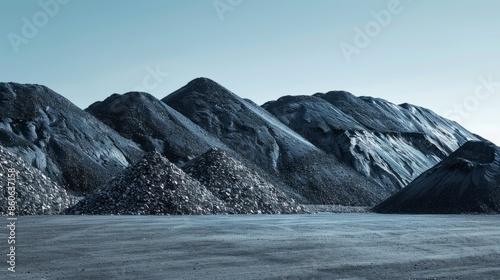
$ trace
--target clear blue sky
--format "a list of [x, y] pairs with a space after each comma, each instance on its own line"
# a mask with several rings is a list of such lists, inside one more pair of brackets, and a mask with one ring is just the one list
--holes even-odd
[[[358, 96], [366, 95], [383, 98], [398, 104], [406, 102], [426, 107], [458, 121], [470, 130], [500, 144], [500, 133], [498, 129], [500, 94], [500, 1], [493, 0], [463, 1], [400, 0], [398, 4], [392, 0], [337, 1], [329, 0], [300, 1], [289, 0], [74, 0], [54, 6], [55, 0], [0, 0], [0, 80], [47, 85], [82, 108], [113, 93], [122, 93], [142, 87], [160, 99], [195, 78], [202, 76], [211, 78], [243, 97], [251, 99], [260, 104], [284, 95], [310, 94], [340, 89], [349, 91]], [[346, 59], [345, 46], [358, 49]], [[491, 81], [488, 86], [482, 85], [481, 78]], [[363, 42], [357, 30], [368, 36]], [[152, 78], [151, 71], [161, 72]], [[48, 10], [39, 3], [48, 3]], [[35, 31], [29, 28], [30, 23], [35, 27]]]

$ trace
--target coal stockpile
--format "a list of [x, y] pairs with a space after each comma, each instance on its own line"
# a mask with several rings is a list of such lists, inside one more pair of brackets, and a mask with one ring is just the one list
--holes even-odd
[[39, 170], [61, 186], [80, 195], [84, 195], [101, 186], [132, 163], [142, 158], [143, 152], [136, 143], [122, 137], [115, 131], [88, 113], [82, 110], [65, 98], [45, 86], [33, 84], [0, 83], [0, 144], [7, 150]]
[[130, 167], [121, 175], [113, 179], [104, 187], [94, 192], [74, 206], [67, 210], [66, 214], [95, 214], [104, 215], [108, 214], [125, 215], [153, 215], [176, 214], [218, 214], [227, 212], [223, 202], [216, 197], [197, 181], [195, 181], [157, 152], [153, 152], [148, 154], [137, 163]]
[[380, 213], [439, 214], [462, 214], [479, 213], [495, 214], [500, 213], [500, 151], [498, 147], [491, 143], [483, 141], [469, 141], [440, 163], [420, 176], [402, 190], [376, 206], [373, 210]]
[[228, 209], [232, 209], [234, 214], [281, 214], [304, 213], [303, 208], [270, 183], [266, 181], [256, 173], [252, 171], [239, 161], [231, 157], [223, 150], [214, 148], [190, 162], [182, 169], [188, 174], [199, 181], [205, 186], [217, 197], [227, 204]]

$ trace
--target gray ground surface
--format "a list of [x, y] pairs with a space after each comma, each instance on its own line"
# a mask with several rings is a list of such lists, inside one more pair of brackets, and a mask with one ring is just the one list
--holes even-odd
[[[6, 254], [7, 236], [5, 226], [1, 227], [0, 235], [2, 256], [0, 279], [284, 279], [500, 279], [500, 216], [436, 215], [320, 214], [312, 215], [247, 215], [225, 216], [27, 216], [18, 218], [17, 239], [17, 270], [15, 274], [7, 273]], [[0, 217], [6, 223], [6, 217]]]

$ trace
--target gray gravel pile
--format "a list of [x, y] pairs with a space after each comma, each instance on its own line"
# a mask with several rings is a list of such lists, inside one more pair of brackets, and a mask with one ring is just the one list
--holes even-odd
[[256, 173], [252, 171], [240, 162], [229, 156], [225, 151], [214, 148], [204, 154], [186, 164], [182, 169], [188, 174], [199, 181], [205, 186], [217, 197], [227, 204], [228, 209], [232, 209], [234, 214], [281, 214], [304, 213], [303, 208], [273, 185], [266, 181]]
[[113, 179], [104, 187], [95, 191], [65, 213], [70, 214], [100, 214], [137, 215], [188, 214], [217, 214], [227, 212], [223, 203], [203, 186], [199, 182], [195, 181], [157, 152], [148, 154], [137, 163], [130, 167], [121, 175]]
[[[23, 161], [14, 156], [1, 147], [0, 148], [0, 215], [9, 215], [9, 196], [11, 195], [9, 186], [8, 182], [12, 182], [15, 189], [16, 204], [13, 215], [30, 215], [57, 214], [75, 203], [75, 197], [43, 174], [38, 170], [30, 166]], [[9, 179], [9, 175], [14, 179]], [[14, 178], [11, 174], [15, 174]]]

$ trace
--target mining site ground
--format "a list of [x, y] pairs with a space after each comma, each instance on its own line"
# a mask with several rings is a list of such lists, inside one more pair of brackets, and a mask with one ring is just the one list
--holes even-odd
[[[298, 215], [232, 215], [210, 216], [24, 216], [18, 218], [16, 230], [16, 273], [9, 272], [7, 262], [7, 226], [1, 226], [0, 236], [2, 257], [0, 279], [244, 279], [500, 279], [500, 215], [389, 215], [358, 213], [344, 214], [323, 213]], [[6, 224], [8, 217], [0, 217]]]

